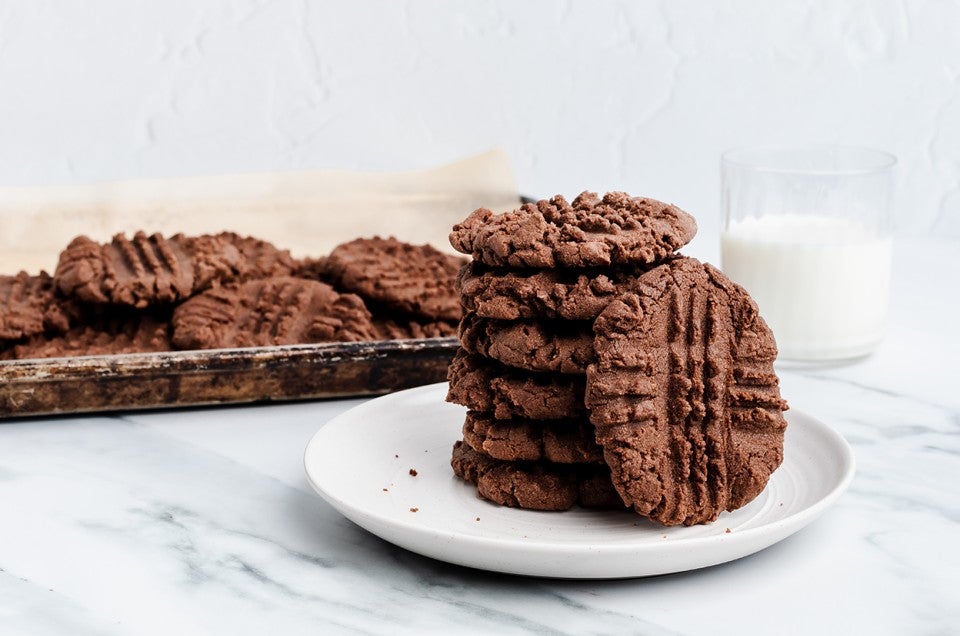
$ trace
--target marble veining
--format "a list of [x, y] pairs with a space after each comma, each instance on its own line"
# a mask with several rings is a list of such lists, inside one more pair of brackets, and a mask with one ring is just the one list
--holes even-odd
[[[521, 634], [641, 633], [645, 634], [750, 633], [950, 633], [960, 629], [960, 498], [955, 483], [960, 471], [960, 399], [953, 370], [960, 353], [960, 342], [949, 321], [923, 317], [960, 311], [957, 299], [944, 295], [917, 269], [935, 263], [948, 268], [959, 247], [954, 242], [929, 240], [900, 246], [926, 254], [917, 264], [898, 257], [889, 337], [877, 355], [849, 367], [781, 369], [783, 392], [795, 408], [810, 412], [837, 427], [855, 448], [859, 470], [850, 491], [825, 516], [800, 533], [752, 557], [706, 570], [646, 579], [614, 581], [556, 581], [497, 575], [435, 562], [391, 546], [354, 526], [312, 493], [302, 472], [301, 456], [308, 439], [324, 422], [362, 400], [20, 421], [0, 426], [0, 634], [129, 634], [484, 633]], [[906, 364], [917, 341], [939, 343], [923, 352], [924, 365]]]

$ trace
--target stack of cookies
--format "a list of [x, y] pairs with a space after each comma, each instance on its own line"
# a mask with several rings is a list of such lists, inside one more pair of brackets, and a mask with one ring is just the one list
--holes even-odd
[[564, 510], [574, 505], [627, 508], [665, 525], [703, 523], [753, 500], [781, 461], [785, 407], [772, 366], [777, 351], [772, 336], [748, 295], [716, 269], [675, 253], [696, 234], [695, 219], [675, 206], [622, 193], [582, 194], [571, 203], [559, 196], [498, 215], [481, 208], [451, 232], [451, 245], [474, 258], [459, 274], [458, 289], [465, 313], [459, 328], [461, 347], [450, 368], [448, 400], [468, 407], [462, 438], [454, 447], [452, 466], [460, 477], [475, 484], [479, 495], [498, 504], [540, 510]]

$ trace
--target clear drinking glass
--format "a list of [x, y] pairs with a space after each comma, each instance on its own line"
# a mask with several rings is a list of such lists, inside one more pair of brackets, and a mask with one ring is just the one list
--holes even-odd
[[883, 339], [888, 305], [892, 247], [890, 202], [891, 174], [897, 158], [885, 152], [854, 147], [814, 146], [806, 147], [756, 147], [725, 152], [721, 159], [723, 227], [721, 238], [723, 271], [752, 294], [776, 338], [781, 359], [804, 361], [834, 361], [869, 355]]

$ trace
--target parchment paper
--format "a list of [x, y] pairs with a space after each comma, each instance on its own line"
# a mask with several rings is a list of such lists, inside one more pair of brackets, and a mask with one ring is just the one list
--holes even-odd
[[54, 271], [60, 250], [76, 235], [84, 234], [104, 243], [114, 234], [142, 229], [148, 232], [200, 234], [229, 230], [259, 237], [291, 250], [296, 257], [322, 255], [338, 243], [362, 236], [389, 235], [414, 243], [428, 242], [445, 251], [452, 251], [446, 239], [452, 225], [480, 206], [499, 211], [515, 207], [519, 199], [514, 176], [504, 151], [494, 150], [456, 163], [425, 171], [394, 173], [363, 173], [328, 170], [112, 182], [78, 186], [34, 188], [0, 188], [0, 273]]

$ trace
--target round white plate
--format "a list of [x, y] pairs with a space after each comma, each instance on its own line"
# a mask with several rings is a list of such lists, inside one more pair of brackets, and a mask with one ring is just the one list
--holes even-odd
[[561, 578], [622, 578], [664, 574], [710, 566], [746, 556], [778, 542], [814, 520], [843, 493], [854, 475], [854, 460], [848, 444], [840, 435], [815, 418], [789, 410], [784, 461], [758, 499], [706, 526], [664, 528], [627, 511], [601, 511], [576, 508], [563, 512], [540, 512], [501, 507], [477, 498], [475, 487], [456, 478], [449, 464], [453, 441], [459, 440], [465, 409], [445, 402], [446, 383], [407, 390], [371, 400], [331, 420], [313, 436], [305, 452], [305, 468], [311, 484], [326, 501], [353, 522], [385, 540], [422, 555], [465, 566], [506, 573]]

